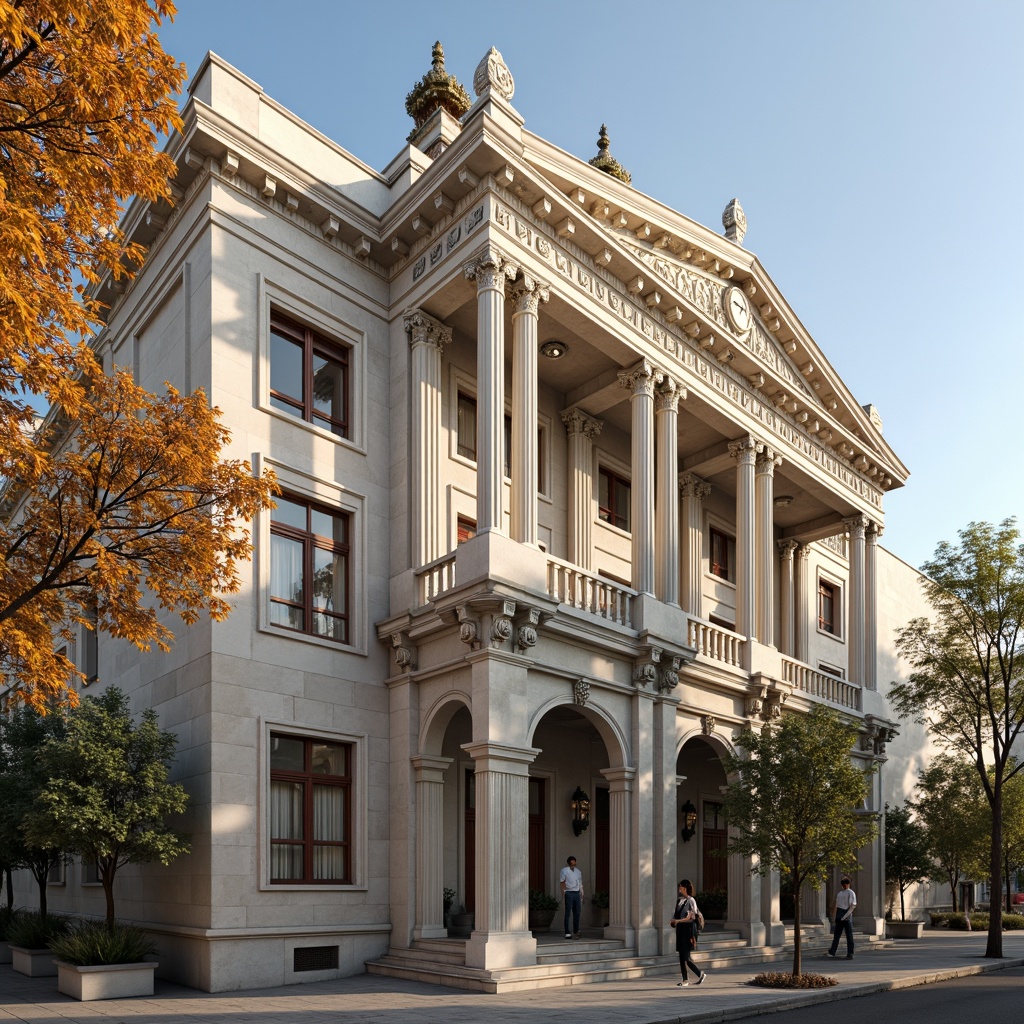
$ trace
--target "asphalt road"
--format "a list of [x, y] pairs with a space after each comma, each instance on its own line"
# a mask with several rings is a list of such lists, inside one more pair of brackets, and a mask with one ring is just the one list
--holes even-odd
[[972, 976], [801, 1008], [733, 1019], [734, 1024], [758, 1021], [774, 1024], [864, 1024], [868, 1022], [897, 1022], [901, 1024], [1012, 1024], [1024, 1020], [1024, 966]]

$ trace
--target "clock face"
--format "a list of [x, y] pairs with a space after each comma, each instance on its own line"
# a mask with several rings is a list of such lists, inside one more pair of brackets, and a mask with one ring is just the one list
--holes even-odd
[[748, 300], [744, 292], [739, 287], [733, 286], [726, 291], [724, 298], [725, 310], [729, 320], [737, 331], [742, 333], [748, 331], [752, 325], [752, 315]]

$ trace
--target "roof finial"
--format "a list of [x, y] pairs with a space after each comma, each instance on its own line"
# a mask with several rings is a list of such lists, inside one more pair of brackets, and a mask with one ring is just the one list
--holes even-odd
[[469, 109], [471, 102], [468, 93], [455, 77], [445, 72], [443, 48], [441, 42], [437, 40], [432, 49], [432, 68], [407, 95], [405, 104], [407, 113], [414, 119], [416, 129], [420, 128], [438, 109], [443, 109], [454, 118], [459, 119]]
[[747, 230], [747, 219], [738, 199], [734, 197], [727, 205], [722, 216], [722, 220], [726, 238], [741, 244]]
[[610, 142], [606, 125], [601, 124], [598, 141], [598, 154], [588, 162], [593, 166], [628, 184], [631, 184], [631, 174], [610, 154]]

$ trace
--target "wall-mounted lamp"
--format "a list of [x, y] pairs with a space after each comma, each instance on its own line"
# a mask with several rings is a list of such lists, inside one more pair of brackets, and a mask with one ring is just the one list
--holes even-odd
[[586, 792], [578, 785], [572, 795], [571, 802], [573, 811], [572, 828], [577, 837], [589, 827], [590, 799]]
[[568, 347], [564, 342], [553, 339], [542, 344], [539, 350], [541, 354], [550, 359], [559, 359], [567, 353]]
[[684, 842], [688, 842], [696, 833], [697, 817], [697, 808], [688, 800], [681, 806], [681, 811], [683, 818], [683, 827], [681, 831], [681, 836]]

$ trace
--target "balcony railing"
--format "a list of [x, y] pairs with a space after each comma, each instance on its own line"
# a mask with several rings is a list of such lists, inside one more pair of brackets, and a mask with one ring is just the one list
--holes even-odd
[[419, 579], [419, 598], [421, 604], [425, 604], [435, 599], [442, 594], [454, 588], [456, 580], [456, 554], [452, 552], [441, 557], [417, 570], [416, 574]]
[[548, 594], [560, 603], [632, 629], [632, 603], [637, 594], [634, 590], [564, 561], [548, 556]]
[[729, 630], [702, 620], [690, 617], [688, 624], [688, 645], [696, 649], [698, 654], [733, 667], [741, 667], [741, 662], [744, 637]]
[[860, 687], [838, 677], [822, 672], [802, 663], [783, 656], [782, 661], [782, 672], [784, 681], [793, 685], [795, 689], [817, 698], [858, 711], [862, 710]]

